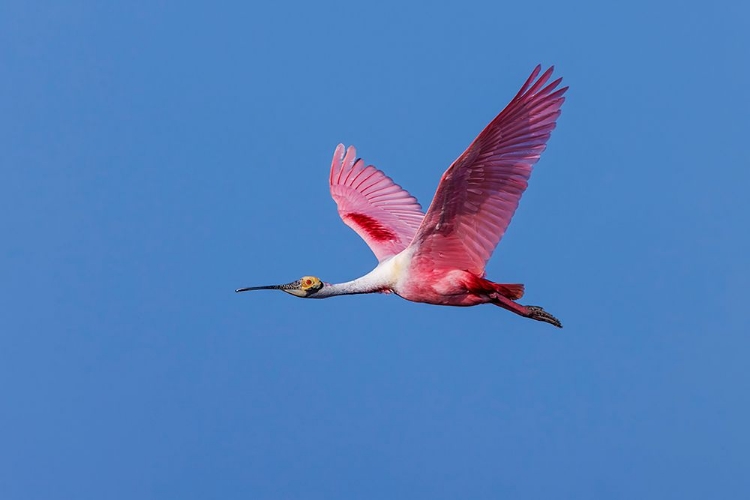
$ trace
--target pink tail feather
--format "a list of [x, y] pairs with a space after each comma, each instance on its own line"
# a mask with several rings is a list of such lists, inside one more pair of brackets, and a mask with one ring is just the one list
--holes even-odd
[[501, 284], [493, 283], [495, 292], [503, 296], [512, 300], [517, 300], [521, 298], [524, 294], [524, 284]]
[[524, 293], [524, 284], [504, 284], [496, 283], [486, 279], [472, 275], [469, 275], [470, 279], [466, 284], [467, 291], [478, 294], [494, 295], [496, 294], [509, 299], [514, 300], [520, 299]]

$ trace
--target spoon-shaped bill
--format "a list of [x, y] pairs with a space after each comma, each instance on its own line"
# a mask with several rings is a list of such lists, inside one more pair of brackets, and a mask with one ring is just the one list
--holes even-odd
[[237, 293], [246, 291], [263, 290], [275, 290], [273, 289], [282, 290], [293, 290], [299, 289], [300, 285], [300, 281], [298, 280], [293, 282], [285, 284], [250, 287], [240, 288], [235, 290]]
[[234, 291], [238, 293], [241, 292], [257, 290], [278, 289], [282, 289], [282, 285], [269, 285], [267, 286], [261, 286], [251, 287], [239, 288]]

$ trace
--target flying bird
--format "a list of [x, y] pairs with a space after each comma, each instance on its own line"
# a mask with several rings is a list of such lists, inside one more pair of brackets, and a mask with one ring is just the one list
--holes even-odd
[[429, 209], [424, 214], [418, 201], [380, 170], [357, 157], [355, 148], [339, 144], [334, 154], [329, 177], [330, 191], [343, 221], [365, 241], [379, 261], [377, 267], [366, 275], [346, 283], [330, 284], [310, 275], [287, 284], [241, 288], [235, 292], [275, 289], [303, 298], [327, 298], [331, 296], [370, 293], [394, 293], [410, 301], [449, 306], [472, 306], [480, 304], [494, 304], [522, 316], [562, 327], [559, 320], [539, 306], [522, 305], [516, 302], [525, 293], [523, 284], [501, 284], [485, 279], [485, 266], [506, 230], [525, 190], [534, 164], [539, 160], [559, 116], [567, 87], [558, 89], [562, 77], [550, 82], [553, 66], [540, 76], [541, 66], [537, 66], [514, 98], [444, 173]]

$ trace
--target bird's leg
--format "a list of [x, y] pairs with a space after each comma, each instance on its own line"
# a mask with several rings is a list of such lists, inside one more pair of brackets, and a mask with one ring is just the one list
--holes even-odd
[[557, 327], [562, 328], [562, 325], [560, 321], [541, 307], [537, 306], [524, 306], [513, 301], [501, 295], [493, 293], [489, 295], [494, 304], [520, 315], [535, 320], [549, 323]]
[[549, 323], [559, 328], [563, 328], [561, 322], [555, 317], [549, 313], [545, 311], [542, 307], [536, 306], [524, 306], [529, 312], [527, 317], [540, 321]]

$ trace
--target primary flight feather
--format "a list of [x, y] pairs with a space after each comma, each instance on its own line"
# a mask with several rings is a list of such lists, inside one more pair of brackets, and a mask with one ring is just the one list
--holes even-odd
[[329, 180], [331, 193], [343, 221], [362, 237], [379, 261], [378, 266], [365, 276], [346, 283], [330, 284], [310, 275], [284, 285], [241, 288], [237, 292], [264, 289], [278, 289], [302, 298], [326, 298], [330, 296], [380, 292], [396, 294], [408, 300], [440, 305], [467, 306], [491, 303], [526, 317], [562, 327], [559, 320], [538, 306], [525, 306], [517, 303], [524, 291], [523, 285], [495, 283], [484, 278], [486, 263], [505, 232], [525, 190], [534, 164], [539, 160], [559, 116], [567, 87], [557, 89], [562, 78], [549, 82], [554, 68], [550, 68], [540, 76], [541, 66], [537, 66], [515, 97], [444, 173], [431, 204], [425, 215], [416, 199], [381, 171], [357, 158], [355, 148], [339, 145], [334, 153]]

